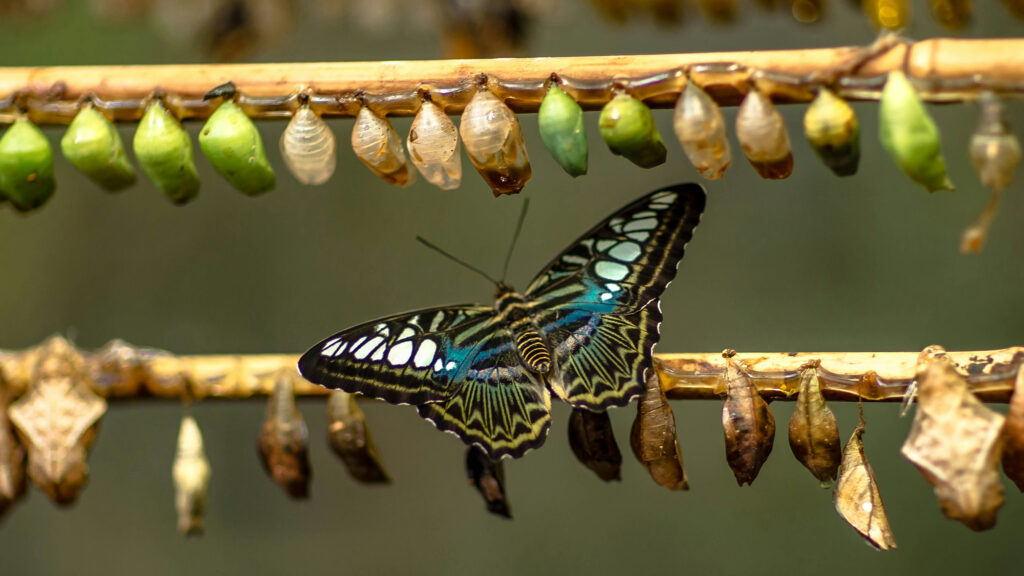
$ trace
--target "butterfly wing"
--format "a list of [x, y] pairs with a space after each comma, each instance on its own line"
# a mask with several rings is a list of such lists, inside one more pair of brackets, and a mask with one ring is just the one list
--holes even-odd
[[610, 406], [624, 405], [641, 393], [652, 362], [652, 351], [660, 336], [660, 296], [674, 277], [685, 248], [698, 223], [705, 204], [705, 192], [698, 184], [681, 184], [654, 192], [626, 206], [593, 228], [548, 264], [533, 281], [524, 295], [531, 301], [534, 320], [552, 348], [554, 364], [547, 383], [572, 406], [600, 411]]

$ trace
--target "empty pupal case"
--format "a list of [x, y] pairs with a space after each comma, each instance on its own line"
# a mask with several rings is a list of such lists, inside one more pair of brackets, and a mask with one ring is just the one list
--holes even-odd
[[482, 85], [463, 111], [460, 127], [460, 133], [467, 152], [474, 166], [492, 190], [495, 197], [505, 194], [515, 194], [520, 192], [532, 175], [532, 171], [519, 122], [513, 111]]
[[428, 99], [424, 99], [411, 125], [407, 141], [407, 146], [411, 160], [414, 165], [427, 181], [444, 190], [453, 190], [461, 185], [462, 169], [458, 128], [442, 109]]
[[362, 106], [357, 116], [351, 139], [353, 149], [359, 159], [372, 171], [388, 183], [404, 187], [409, 185], [415, 181], [415, 172], [410, 170], [399, 136], [387, 119], [378, 115], [366, 106]]

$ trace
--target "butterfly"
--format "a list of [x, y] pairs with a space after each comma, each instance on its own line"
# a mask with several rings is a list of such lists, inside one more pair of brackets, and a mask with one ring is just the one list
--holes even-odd
[[544, 443], [550, 423], [551, 392], [577, 409], [600, 412], [610, 407], [623, 406], [643, 392], [662, 318], [659, 298], [672, 279], [705, 206], [705, 192], [699, 184], [672, 185], [637, 199], [592, 228], [544, 267], [522, 294], [502, 282], [496, 282], [495, 305], [457, 305], [432, 308], [382, 318], [344, 330], [315, 345], [302, 356], [298, 364], [301, 374], [313, 383], [398, 404], [414, 404], [422, 417], [496, 459], [520, 456]]

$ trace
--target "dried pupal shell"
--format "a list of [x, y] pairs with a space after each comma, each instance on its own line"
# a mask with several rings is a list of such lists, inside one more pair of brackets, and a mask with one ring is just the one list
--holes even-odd
[[364, 415], [357, 403], [356, 396], [337, 389], [331, 391], [327, 404], [328, 420], [328, 440], [333, 451], [340, 457], [351, 476], [359, 482], [373, 484], [390, 483], [390, 479], [382, 464]]
[[824, 488], [830, 487], [836, 478], [841, 461], [840, 441], [837, 422], [833, 413], [827, 406], [821, 391], [817, 373], [817, 365], [806, 367], [802, 372], [799, 391], [795, 409], [789, 424], [789, 444], [794, 455], [819, 481]]
[[929, 2], [933, 16], [942, 26], [950, 30], [960, 30], [969, 22], [973, 8], [973, 4], [972, 0], [929, 0]]
[[901, 71], [891, 71], [881, 95], [879, 136], [882, 144], [892, 158], [909, 177], [923, 186], [930, 192], [953, 189], [953, 185], [947, 176], [945, 162], [941, 152], [939, 132], [911, 83]]
[[120, 134], [109, 120], [91, 105], [86, 103], [81, 109], [70, 124], [61, 141], [61, 151], [70, 163], [103, 189], [111, 192], [121, 190], [135, 183], [136, 177], [134, 169], [128, 161]]
[[466, 469], [471, 485], [475, 487], [483, 498], [488, 512], [500, 516], [511, 519], [511, 514], [507, 497], [505, 493], [505, 487], [503, 465], [502, 461], [493, 461], [479, 447], [473, 446], [467, 449], [466, 458]]
[[258, 129], [239, 106], [232, 101], [228, 100], [223, 102], [210, 117], [200, 133], [199, 139], [200, 147], [217, 172], [229, 182], [234, 188], [247, 195], [254, 196], [270, 191], [276, 185], [276, 177], [268, 161]]
[[876, 27], [892, 30], [898, 30], [906, 27], [910, 19], [910, 11], [909, 0], [863, 0], [862, 4], [864, 12]]
[[1002, 431], [1003, 444], [1002, 463], [1004, 473], [1013, 481], [1020, 491], [1024, 493], [1024, 366], [1018, 366], [1017, 376]]
[[386, 182], [404, 187], [409, 185], [415, 181], [415, 172], [410, 169], [399, 136], [387, 119], [378, 115], [364, 105], [357, 115], [351, 139], [353, 149], [359, 159], [372, 171]]
[[412, 123], [407, 141], [407, 146], [411, 161], [427, 181], [444, 190], [452, 190], [461, 186], [462, 166], [458, 129], [449, 117], [436, 105], [428, 100], [424, 100]]
[[24, 496], [26, 490], [25, 471], [25, 451], [18, 440], [7, 413], [12, 397], [7, 385], [0, 373], [0, 518], [11, 505]]
[[860, 421], [843, 451], [842, 460], [834, 495], [834, 502], [837, 512], [871, 545], [881, 550], [895, 549], [896, 545], [872, 468], [866, 458], [862, 437], [866, 428], [862, 415]]
[[844, 100], [826, 88], [821, 88], [817, 96], [808, 108], [804, 118], [804, 128], [805, 136], [812, 148], [825, 165], [831, 169], [837, 176], [850, 176], [857, 172], [860, 157], [859, 134], [859, 123], [853, 108]]
[[28, 118], [17, 118], [0, 140], [0, 191], [19, 211], [29, 211], [39, 208], [53, 196], [55, 188], [53, 152], [45, 135]]
[[607, 412], [594, 412], [584, 409], [573, 409], [569, 419], [569, 444], [577, 459], [604, 481], [621, 481], [621, 454], [616, 442], [610, 418]]
[[989, 201], [983, 211], [965, 231], [961, 239], [961, 253], [976, 253], [980, 252], [987, 238], [988, 231], [998, 209], [1002, 190], [1011, 183], [1015, 175], [1015, 170], [1021, 159], [1021, 149], [1019, 141], [1009, 128], [1004, 119], [1002, 103], [994, 93], [985, 90], [979, 98], [979, 119], [977, 127], [971, 138], [969, 146], [969, 155], [972, 163], [979, 175], [981, 183], [992, 190]]
[[580, 105], [560, 88], [557, 82], [551, 82], [538, 110], [538, 125], [542, 140], [552, 156], [565, 172], [574, 177], [586, 174], [588, 166], [588, 146], [583, 121], [583, 111]]
[[204, 517], [207, 496], [211, 475], [211, 468], [204, 451], [201, 433], [196, 421], [189, 415], [182, 419], [177, 442], [177, 446], [172, 468], [172, 476], [175, 488], [175, 504], [178, 520], [178, 531], [185, 535], [201, 534], [204, 529]]
[[688, 482], [679, 448], [674, 417], [670, 406], [662, 388], [658, 374], [654, 373], [648, 377], [645, 391], [637, 403], [637, 415], [631, 430], [630, 442], [634, 455], [647, 470], [656, 483], [670, 490], [688, 490]]
[[505, 194], [518, 194], [533, 175], [519, 122], [513, 111], [492, 93], [481, 86], [463, 111], [459, 130], [464, 146], [474, 166], [491, 189], [495, 197]]
[[917, 409], [910, 433], [901, 448], [901, 453], [916, 466], [934, 488], [945, 515], [977, 531], [989, 529], [995, 525], [997, 512], [1004, 502], [1003, 490], [998, 473], [1002, 447], [1003, 416], [987, 407], [969, 391], [966, 380], [940, 347], [931, 346], [919, 355], [916, 377], [918, 384]]
[[106, 401], [91, 391], [89, 374], [84, 370], [84, 359], [68, 341], [60, 337], [53, 337], [40, 347], [32, 371], [32, 385], [26, 393], [8, 409], [9, 415], [28, 454], [28, 473], [33, 482], [58, 505], [69, 505], [76, 499], [88, 476], [88, 453], [97, 432], [100, 419], [107, 409]]
[[336, 143], [334, 134], [324, 120], [306, 104], [302, 104], [296, 111], [281, 137], [279, 144], [282, 156], [287, 166], [295, 178], [301, 183], [307, 185], [321, 185], [329, 180], [336, 168]]
[[736, 135], [749, 162], [763, 179], [785, 179], [793, 172], [793, 159], [790, 142], [784, 119], [769, 99], [756, 89], [751, 89], [742, 102], [737, 113], [736, 122]]
[[700, 87], [692, 81], [688, 81], [675, 107], [673, 121], [673, 127], [678, 139], [691, 163], [703, 177], [712, 180], [720, 179], [731, 163], [731, 151], [721, 110], [717, 103]]
[[750, 378], [732, 358], [727, 356], [727, 395], [722, 414], [727, 460], [739, 485], [752, 484], [772, 450], [775, 430], [775, 421], [766, 401], [761, 397]]
[[194, 162], [193, 147], [189, 135], [178, 120], [158, 101], [154, 101], [148, 107], [140, 122], [134, 137], [133, 146], [136, 157], [144, 173], [157, 188], [175, 204], [182, 205], [192, 200], [198, 195], [200, 183]]
[[294, 382], [299, 376], [293, 368], [283, 368], [274, 375], [274, 386], [269, 398], [265, 418], [260, 432], [258, 445], [262, 464], [269, 475], [290, 497], [297, 499], [304, 499], [309, 497], [310, 468], [308, 454], [308, 432], [301, 413], [296, 406], [294, 394]]
[[638, 166], [645, 168], [651, 168], [666, 162], [667, 152], [649, 107], [640, 100], [628, 94], [620, 92], [602, 108], [599, 119], [599, 130], [609, 148], [614, 154], [623, 156]]

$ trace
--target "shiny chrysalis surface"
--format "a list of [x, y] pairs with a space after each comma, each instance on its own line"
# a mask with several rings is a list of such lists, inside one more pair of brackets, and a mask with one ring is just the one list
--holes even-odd
[[389, 483], [390, 479], [382, 464], [364, 415], [358, 405], [355, 395], [339, 390], [332, 390], [328, 400], [328, 438], [330, 446], [343, 462], [351, 476], [359, 482], [372, 484]]
[[297, 499], [304, 499], [309, 497], [310, 468], [308, 454], [308, 432], [301, 413], [296, 406], [294, 395], [294, 381], [298, 376], [293, 369], [283, 368], [274, 377], [274, 388], [269, 397], [266, 414], [259, 436], [258, 446], [262, 464], [269, 475], [290, 497]]
[[621, 454], [614, 437], [611, 421], [607, 412], [594, 412], [584, 409], [573, 409], [569, 419], [569, 444], [576, 458], [605, 482], [621, 480]]
[[835, 416], [826, 404], [822, 395], [816, 365], [805, 368], [801, 375], [801, 381], [796, 406], [789, 424], [789, 444], [794, 455], [819, 481], [824, 488], [830, 487], [836, 478], [841, 461], [841, 451], [838, 427]]
[[19, 499], [24, 496], [26, 487], [25, 474], [25, 452], [17, 438], [8, 416], [8, 410], [11, 399], [11, 394], [0, 374], [0, 518]]
[[399, 136], [387, 119], [378, 115], [364, 105], [357, 115], [351, 139], [353, 149], [359, 159], [372, 171], [386, 182], [404, 187], [415, 181], [415, 172], [410, 169]]
[[859, 423], [843, 450], [842, 461], [834, 494], [834, 502], [837, 512], [848, 523], [871, 545], [881, 550], [897, 548], [872, 468], [866, 458], [862, 437], [866, 428], [862, 413]]
[[909, 0], [863, 0], [863, 10], [868, 17], [876, 27], [885, 28], [891, 30], [897, 30], [906, 27], [910, 19], [910, 9]]
[[675, 107], [673, 121], [674, 131], [689, 160], [703, 177], [712, 180], [720, 179], [731, 163], [732, 157], [721, 109], [702, 88], [692, 81], [688, 81]]
[[175, 488], [175, 505], [178, 521], [178, 531], [185, 535], [197, 535], [203, 533], [207, 493], [211, 476], [211, 468], [205, 454], [201, 432], [194, 418], [186, 415], [181, 422], [172, 470], [172, 476]]
[[537, 116], [539, 129], [542, 140], [552, 156], [565, 172], [574, 177], [586, 174], [588, 166], [588, 148], [583, 121], [583, 110], [577, 102], [562, 90], [558, 83], [552, 81], [541, 103]]
[[45, 135], [28, 118], [18, 118], [6, 131], [0, 141], [0, 192], [20, 211], [30, 211], [38, 208], [51, 198], [55, 190], [53, 154], [52, 149]]
[[609, 148], [614, 154], [623, 156], [638, 166], [645, 168], [650, 168], [665, 163], [667, 152], [649, 107], [640, 100], [624, 92], [616, 94], [603, 108], [599, 118], [599, 130]]
[[804, 130], [806, 138], [814, 151], [822, 161], [827, 166], [838, 176], [847, 176], [856, 174], [860, 158], [859, 135], [859, 123], [853, 108], [844, 100], [823, 86], [814, 100], [808, 108], [804, 118]]
[[461, 186], [462, 166], [458, 128], [439, 106], [428, 100], [424, 100], [412, 123], [407, 141], [407, 146], [412, 163], [426, 180], [444, 190], [452, 190]]
[[182, 205], [192, 200], [198, 195], [200, 184], [194, 162], [192, 142], [188, 134], [177, 119], [158, 101], [154, 101], [148, 107], [135, 133], [133, 144], [135, 155], [143, 171], [156, 187], [175, 204]]
[[503, 462], [491, 460], [485, 452], [474, 446], [467, 448], [466, 457], [466, 469], [471, 485], [475, 487], [484, 500], [486, 508], [490, 513], [511, 519], [509, 504], [505, 491]]
[[265, 193], [273, 189], [276, 183], [276, 177], [268, 161], [258, 129], [237, 104], [229, 100], [222, 103], [210, 117], [200, 133], [199, 140], [202, 151], [218, 173], [240, 192], [251, 196]]
[[495, 197], [505, 194], [518, 194], [533, 175], [519, 122], [512, 110], [485, 88], [481, 86], [463, 111], [459, 131], [466, 150], [474, 166], [491, 189]]
[[759, 91], [752, 88], [745, 97], [738, 110], [736, 120], [736, 135], [749, 162], [763, 179], [785, 179], [793, 172], [793, 158], [788, 133], [783, 118], [771, 101]]
[[772, 451], [775, 429], [775, 421], [767, 402], [761, 397], [750, 378], [730, 356], [727, 365], [727, 396], [722, 412], [727, 461], [739, 485], [752, 484]]
[[336, 163], [336, 142], [334, 134], [324, 120], [306, 104], [302, 104], [296, 111], [281, 137], [279, 144], [282, 156], [291, 173], [300, 183], [308, 185], [320, 185], [328, 181], [335, 171]]
[[1012, 182], [1017, 166], [1021, 159], [1021, 147], [1017, 138], [1010, 130], [1004, 118], [1002, 102], [992, 92], [986, 91], [979, 97], [979, 122], [969, 142], [969, 156], [982, 184], [992, 190], [990, 199], [983, 211], [963, 234], [961, 241], [961, 253], [975, 253], [980, 252], [985, 242], [989, 228], [998, 208], [1002, 190]]
[[124, 189], [135, 182], [136, 176], [134, 169], [128, 161], [122, 140], [113, 124], [90, 104], [86, 104], [80, 110], [66, 131], [61, 141], [62, 153], [68, 161], [95, 183], [104, 189], [111, 192]]
[[657, 373], [653, 373], [648, 377], [644, 393], [637, 403], [637, 415], [631, 428], [630, 443], [634, 455], [647, 470], [656, 483], [670, 490], [688, 490], [688, 483], [678, 442], [674, 417]]
[[901, 71], [892, 71], [889, 75], [881, 96], [879, 116], [880, 120], [879, 135], [882, 145], [893, 159], [908, 176], [931, 192], [939, 190], [953, 190], [953, 185], [947, 176], [945, 162], [941, 152], [939, 132], [912, 85]]
[[1024, 493], [1024, 369], [1018, 368], [1013, 392], [1011, 397], [1002, 432], [1003, 442], [1002, 464], [1004, 472], [1014, 483], [1020, 491]]

